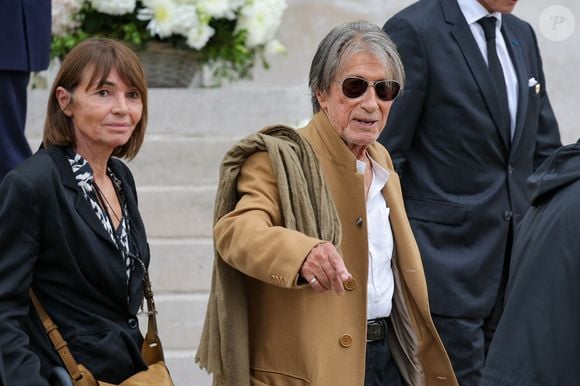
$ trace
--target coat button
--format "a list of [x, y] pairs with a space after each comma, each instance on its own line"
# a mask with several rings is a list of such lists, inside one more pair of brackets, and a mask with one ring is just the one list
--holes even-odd
[[507, 221], [511, 220], [512, 216], [512, 212], [508, 210], [504, 211], [503, 215], [503, 219], [506, 221]]
[[136, 318], [129, 318], [127, 322], [127, 325], [132, 329], [134, 329], [138, 327], [138, 322]]
[[356, 220], [356, 224], [358, 227], [362, 227], [363, 223], [363, 221], [362, 217], [358, 217]]
[[353, 291], [356, 287], [356, 281], [353, 277], [350, 278], [343, 282], [343, 287], [344, 285], [345, 290], [349, 291]]
[[347, 348], [351, 346], [353, 342], [352, 336], [348, 334], [345, 334], [341, 336], [340, 341], [340, 345], [345, 348]]

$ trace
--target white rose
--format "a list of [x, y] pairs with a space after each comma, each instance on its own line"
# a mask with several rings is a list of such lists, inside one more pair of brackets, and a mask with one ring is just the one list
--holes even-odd
[[200, 19], [198, 14], [197, 9], [194, 5], [179, 5], [175, 7], [174, 26], [174, 33], [180, 34], [187, 38], [189, 33], [192, 28], [197, 28], [200, 24]]
[[82, 4], [82, 0], [52, 0], [52, 8], [51, 12], [52, 22], [51, 26], [53, 36], [60, 36], [72, 32], [81, 25], [77, 16], [78, 11], [81, 9]]
[[214, 35], [215, 31], [213, 28], [208, 25], [201, 25], [196, 28], [191, 29], [187, 37], [187, 42], [188, 46], [198, 50], [202, 49], [206, 45], [210, 38]]
[[246, 30], [248, 34], [246, 42], [247, 47], [254, 47], [266, 44], [273, 39], [279, 27], [283, 13], [286, 7], [286, 2], [283, 0], [249, 0], [247, 4], [241, 8], [235, 31]]
[[201, 13], [202, 12], [212, 18], [220, 19], [218, 18], [224, 18], [229, 20], [233, 20], [236, 16], [235, 12], [243, 5], [243, 1], [237, 0], [199, 0], [197, 3]]
[[135, 11], [136, 0], [90, 0], [91, 5], [99, 12], [112, 15], [121, 15]]

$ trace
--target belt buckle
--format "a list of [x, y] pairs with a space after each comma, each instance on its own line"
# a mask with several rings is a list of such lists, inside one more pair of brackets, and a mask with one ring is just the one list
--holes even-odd
[[385, 322], [381, 319], [376, 319], [367, 321], [367, 340], [366, 338], [367, 343], [375, 341], [384, 340], [386, 333], [386, 327]]

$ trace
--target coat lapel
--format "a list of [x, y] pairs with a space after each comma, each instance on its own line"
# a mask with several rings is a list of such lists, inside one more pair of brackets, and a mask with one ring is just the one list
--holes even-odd
[[441, 4], [444, 12], [446, 23], [451, 25], [450, 32], [460, 48], [473, 76], [478, 84], [483, 96], [486, 105], [490, 113], [507, 152], [510, 147], [510, 140], [507, 136], [506, 131], [501, 129], [501, 113], [492, 79], [485, 60], [474, 38], [470, 28], [462, 14], [457, 2], [441, 0]]
[[47, 149], [49, 153], [54, 160], [56, 164], [64, 186], [66, 187], [75, 193], [75, 208], [81, 217], [91, 228], [95, 233], [110, 243], [114, 244], [109, 235], [105, 230], [103, 226], [99, 221], [88, 201], [84, 198], [81, 190], [78, 186], [64, 152], [64, 148], [55, 146], [49, 146]]

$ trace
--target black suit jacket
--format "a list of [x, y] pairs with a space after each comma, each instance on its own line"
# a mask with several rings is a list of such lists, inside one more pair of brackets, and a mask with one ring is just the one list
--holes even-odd
[[[136, 314], [143, 298], [143, 270], [137, 262], [128, 283], [124, 260], [77, 185], [62, 147], [49, 147], [38, 152], [6, 176], [0, 187], [0, 344], [2, 348], [7, 383], [11, 385], [45, 385], [48, 372], [60, 362], [38, 319], [29, 299], [28, 290], [31, 286], [67, 341], [74, 357], [89, 368], [97, 378], [116, 384], [136, 372], [146, 368], [140, 354], [142, 339], [137, 323]], [[149, 251], [144, 227], [137, 206], [137, 198], [133, 179], [127, 167], [120, 160], [110, 159], [109, 166], [122, 182], [129, 213], [131, 251], [149, 265]]]
[[[402, 187], [409, 218], [422, 254], [433, 313], [458, 317], [483, 317], [489, 314], [496, 298], [502, 272], [509, 227], [514, 227], [529, 206], [529, 195], [524, 181], [532, 172], [560, 143], [558, 127], [547, 95], [542, 65], [535, 36], [530, 25], [512, 15], [503, 15], [503, 34], [517, 74], [519, 93], [516, 128], [511, 145], [499, 124], [500, 116], [489, 70], [456, 0], [422, 0], [403, 10], [386, 22], [384, 29], [397, 45], [405, 67], [407, 83], [404, 93], [394, 102], [386, 127], [379, 139], [391, 153], [396, 169], [401, 175]], [[538, 81], [539, 87], [527, 87], [531, 77]]]

